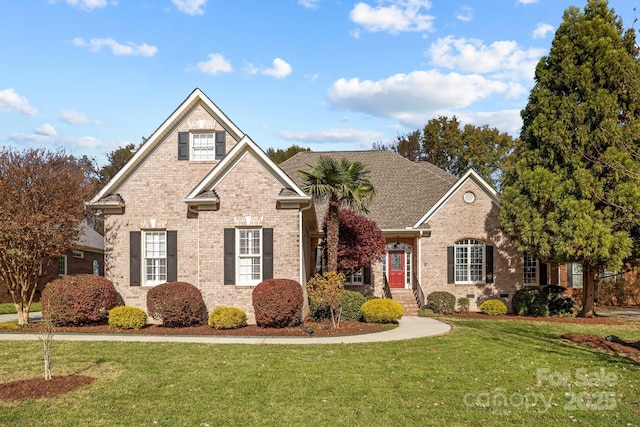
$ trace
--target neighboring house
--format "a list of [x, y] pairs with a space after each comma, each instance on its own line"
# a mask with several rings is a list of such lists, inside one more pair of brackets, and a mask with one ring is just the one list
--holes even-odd
[[[256, 284], [268, 278], [291, 278], [304, 285], [318, 268], [317, 252], [324, 210], [302, 191], [298, 169], [308, 169], [321, 154], [361, 161], [371, 170], [371, 179], [377, 194], [369, 216], [379, 224], [387, 241], [387, 254], [384, 262], [349, 276], [350, 284], [379, 296], [390, 290], [393, 296], [405, 291], [422, 297], [435, 290], [446, 290], [460, 297], [470, 297], [472, 310], [484, 299], [494, 297], [508, 300], [525, 281], [524, 259], [498, 230], [499, 197], [474, 170], [457, 179], [429, 163], [414, 163], [388, 151], [340, 152], [326, 153], [302, 152], [278, 166], [205, 95], [196, 88], [135, 153], [133, 157], [87, 205], [105, 213], [106, 277], [112, 280], [126, 304], [146, 309], [146, 293], [152, 286], [175, 280], [191, 283], [200, 289], [209, 310], [222, 305], [237, 306], [253, 317], [251, 294]], [[541, 273], [537, 262], [529, 260], [527, 281], [537, 281]], [[385, 274], [390, 287], [385, 287]]]
[[[34, 301], [39, 301], [41, 293], [46, 284], [56, 279], [66, 275], [81, 274], [91, 274], [104, 275], [104, 238], [97, 232], [88, 226], [86, 222], [82, 222], [79, 227], [80, 233], [72, 248], [59, 258], [51, 261], [48, 267], [38, 279], [38, 283], [34, 297]], [[0, 302], [13, 302], [8, 290], [3, 289], [0, 293]]]

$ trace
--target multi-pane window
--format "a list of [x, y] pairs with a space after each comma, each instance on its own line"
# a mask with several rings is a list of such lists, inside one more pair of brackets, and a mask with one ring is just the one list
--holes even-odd
[[238, 229], [238, 242], [237, 246], [238, 250], [238, 284], [243, 285], [254, 285], [259, 283], [262, 276], [261, 229]]
[[343, 273], [345, 276], [345, 284], [348, 285], [362, 285], [363, 283], [363, 269], [350, 273]]
[[67, 275], [67, 257], [66, 255], [62, 255], [59, 259], [58, 268], [58, 275], [62, 276]]
[[538, 263], [536, 259], [532, 257], [525, 253], [523, 259], [523, 270], [524, 274], [523, 279], [525, 285], [539, 285], [538, 274]]
[[155, 285], [167, 282], [167, 249], [166, 231], [145, 231], [143, 242], [144, 274], [144, 285]]
[[215, 154], [215, 150], [216, 146], [214, 133], [193, 133], [192, 136], [192, 160], [213, 160], [216, 158]]
[[579, 289], [583, 287], [583, 271], [581, 263], [569, 263], [567, 267], [568, 269], [568, 288], [575, 288]]
[[484, 250], [486, 245], [481, 241], [470, 239], [465, 239], [455, 243], [455, 283], [479, 283], [484, 281]]

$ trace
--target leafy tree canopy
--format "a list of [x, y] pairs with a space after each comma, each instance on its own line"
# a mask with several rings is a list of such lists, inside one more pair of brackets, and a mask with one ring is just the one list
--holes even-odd
[[640, 165], [638, 161], [640, 128], [640, 66], [638, 62], [634, 30], [623, 31], [622, 22], [605, 0], [589, 0], [583, 12], [573, 6], [566, 10], [548, 56], [542, 58], [536, 67], [535, 82], [527, 106], [522, 112], [523, 122], [521, 141], [514, 154], [513, 166], [504, 173], [501, 216], [501, 228], [515, 240], [519, 248], [545, 261], [560, 263], [571, 261], [582, 263], [584, 275], [584, 298], [583, 315], [592, 315], [594, 274], [603, 268], [620, 268], [624, 260], [632, 254], [632, 237], [640, 223]]
[[283, 162], [296, 154], [300, 152], [307, 151], [311, 151], [310, 148], [304, 148], [296, 145], [292, 145], [286, 149], [275, 149], [271, 148], [267, 149], [266, 153], [269, 158], [277, 164], [279, 164]]
[[467, 170], [473, 168], [489, 183], [495, 187], [499, 186], [503, 164], [515, 147], [516, 141], [509, 135], [487, 125], [478, 127], [470, 124], [462, 126], [455, 116], [451, 118], [440, 116], [429, 121], [422, 130], [417, 130], [408, 134], [399, 136], [391, 145], [374, 144], [374, 148], [381, 149], [389, 149], [413, 161], [427, 161], [458, 177], [463, 175]]
[[46, 269], [51, 259], [56, 259], [72, 246], [78, 235], [78, 227], [84, 217], [84, 202], [95, 189], [86, 158], [78, 159], [60, 152], [55, 153], [37, 149], [19, 152], [4, 148], [0, 152], [0, 285], [8, 289], [18, 312], [20, 325], [28, 322], [28, 310], [32, 300], [40, 273]]

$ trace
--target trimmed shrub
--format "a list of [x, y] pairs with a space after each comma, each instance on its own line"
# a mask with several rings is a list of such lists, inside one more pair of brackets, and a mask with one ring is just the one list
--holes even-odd
[[185, 282], [168, 282], [154, 287], [149, 290], [147, 294], [147, 309], [150, 316], [157, 320], [162, 320], [163, 326], [170, 327], [179, 327], [204, 324], [207, 319], [207, 310], [200, 291], [194, 286]]
[[[354, 321], [361, 321], [362, 317], [361, 306], [369, 299], [360, 293], [361, 292], [345, 290], [340, 301], [339, 313], [341, 308], [341, 320]], [[319, 305], [311, 299], [309, 301], [309, 306], [310, 310], [309, 317], [314, 320], [319, 320], [330, 319], [330, 308], [326, 305]]]
[[435, 314], [431, 309], [421, 308], [418, 311], [418, 316], [421, 317], [434, 317], [435, 315]]
[[339, 309], [342, 298], [344, 294], [344, 284], [345, 278], [344, 274], [335, 272], [326, 272], [322, 274], [317, 274], [309, 280], [306, 286], [308, 299], [318, 307], [323, 306], [327, 307], [334, 327], [337, 327]]
[[458, 306], [459, 312], [465, 314], [469, 313], [470, 303], [470, 302], [469, 298], [463, 297], [462, 297], [458, 299]]
[[236, 329], [247, 325], [247, 314], [242, 310], [235, 307], [222, 306], [214, 309], [210, 314], [208, 320], [208, 325], [216, 329]]
[[257, 325], [261, 327], [266, 327], [281, 328], [291, 326], [295, 326], [301, 323], [302, 310], [303, 306], [303, 291], [301, 286], [298, 282], [288, 279], [269, 279], [258, 284], [252, 293], [252, 301]]
[[101, 276], [86, 274], [68, 275], [48, 283], [42, 293], [41, 300], [44, 318], [49, 318], [54, 325], [59, 326], [97, 324], [106, 323], [110, 310], [117, 305], [117, 293], [112, 282]]
[[538, 288], [525, 288], [517, 291], [512, 298], [512, 308], [513, 312], [521, 316], [540, 316], [545, 317], [549, 315], [549, 311], [547, 303], [547, 296]]
[[508, 312], [507, 307], [503, 301], [496, 299], [485, 300], [479, 307], [479, 310], [483, 313], [494, 316], [500, 315], [504, 315]]
[[360, 292], [345, 290], [340, 302], [341, 319], [347, 321], [361, 321], [363, 317], [361, 309], [362, 305], [366, 302], [366, 298]]
[[147, 315], [145, 311], [137, 307], [123, 306], [119, 306], [109, 310], [108, 323], [109, 325], [119, 329], [133, 329], [138, 330], [145, 326], [147, 321]]
[[442, 291], [435, 291], [428, 294], [426, 301], [425, 308], [431, 309], [434, 313], [441, 314], [450, 314], [454, 311], [456, 303], [456, 299], [454, 295], [448, 292]]
[[396, 323], [404, 314], [404, 309], [399, 303], [390, 299], [383, 298], [367, 301], [362, 305], [361, 310], [366, 323]]
[[547, 297], [547, 302], [549, 315], [556, 316], [565, 316], [573, 314], [575, 304], [572, 298], [566, 295], [565, 294], [566, 288], [556, 285], [548, 285], [543, 288], [543, 292]]

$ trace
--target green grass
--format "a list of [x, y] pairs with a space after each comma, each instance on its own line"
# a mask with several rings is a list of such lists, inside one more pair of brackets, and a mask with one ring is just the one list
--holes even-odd
[[[399, 342], [339, 345], [227, 345], [83, 342], [55, 342], [53, 349], [53, 375], [83, 374], [98, 378], [94, 383], [77, 391], [57, 398], [23, 402], [0, 402], [0, 423], [4, 425], [93, 426], [114, 425], [189, 426], [240, 425], [334, 425], [357, 426], [428, 425], [457, 426], [540, 425], [544, 426], [637, 425], [640, 418], [640, 364], [576, 345], [558, 338], [564, 332], [614, 334], [626, 339], [640, 339], [638, 324], [618, 326], [589, 326], [535, 322], [454, 318], [449, 320], [454, 328], [447, 335]], [[0, 382], [41, 376], [43, 366], [40, 342], [0, 342]], [[543, 396], [553, 404], [547, 408], [540, 402], [535, 406], [526, 407], [521, 403], [524, 397]], [[608, 376], [608, 384], [584, 384], [583, 373], [597, 379], [598, 374]], [[553, 381], [537, 375], [539, 368], [555, 376]], [[500, 404], [500, 396], [507, 398], [507, 405]], [[585, 407], [589, 400], [600, 405]]]
[[[0, 306], [0, 315], [5, 314], [12, 314], [16, 313], [15, 305], [12, 303], [1, 303]], [[31, 304], [30, 308], [30, 312], [37, 312], [41, 311], [41, 303], [39, 302], [35, 302]]]

